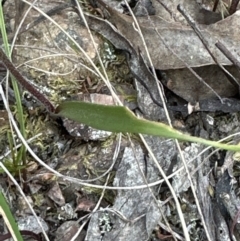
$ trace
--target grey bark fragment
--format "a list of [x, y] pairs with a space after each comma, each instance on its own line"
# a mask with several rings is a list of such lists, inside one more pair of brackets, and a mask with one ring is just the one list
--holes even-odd
[[[172, 166], [174, 162], [174, 160], [173, 160], [176, 155], [176, 147], [175, 142], [174, 140], [159, 138], [161, 137], [151, 136], [146, 136], [144, 135], [145, 140], [156, 158], [158, 160], [159, 164], [162, 168], [166, 175], [170, 174]], [[148, 161], [151, 162], [153, 161], [151, 157], [150, 157]]]
[[[37, 234], [42, 232], [42, 230], [39, 224], [36, 219], [33, 215], [28, 215], [30, 216], [20, 217], [17, 220], [19, 230], [24, 230], [31, 231]], [[45, 231], [46, 232], [50, 231], [49, 230], [48, 224], [40, 217], [38, 217], [39, 221], [41, 222], [42, 226]]]
[[[194, 176], [196, 176], [196, 181], [197, 191], [197, 195], [201, 209], [203, 214], [207, 229], [211, 238], [211, 240], [219, 240], [216, 237], [215, 228], [213, 206], [212, 208], [213, 203], [212, 202], [211, 197], [209, 194], [208, 189], [210, 185], [209, 180], [209, 172], [210, 164], [209, 162], [205, 162]], [[202, 161], [199, 157], [199, 159], [196, 166], [202, 165]], [[204, 157], [201, 158], [204, 159]]]
[[[186, 192], [190, 186], [190, 183], [187, 177], [187, 175], [185, 169], [182, 169], [179, 173], [174, 176], [173, 179], [172, 185], [174, 190], [177, 193], [175, 194], [179, 194], [183, 192]], [[195, 168], [196, 167], [194, 162], [189, 162], [193, 159], [200, 153], [201, 149], [199, 144], [192, 143], [191, 146], [186, 147], [184, 151], [183, 152], [184, 158], [186, 161], [188, 168], [189, 172], [191, 173]], [[173, 168], [173, 172], [176, 171], [182, 167], [183, 167], [183, 164], [181, 158], [180, 160], [180, 156], [178, 156], [178, 161], [177, 165]], [[203, 157], [197, 157], [201, 159]]]
[[214, 206], [213, 204], [213, 210], [214, 214], [213, 219], [214, 217], [214, 222], [215, 228], [214, 228], [216, 235], [216, 240], [223, 241], [230, 241], [228, 226], [226, 222], [220, 212], [216, 204], [216, 202]]
[[[151, 192], [148, 188], [134, 190], [135, 185], [144, 185], [146, 183], [143, 177], [144, 173], [146, 173], [146, 179], [148, 183], [155, 181], [158, 177], [158, 173], [155, 166], [150, 162], [145, 162], [144, 158], [144, 154], [140, 146], [135, 146], [134, 150], [126, 147], [122, 161], [118, 169], [114, 182], [114, 186], [132, 186], [133, 190], [119, 190], [116, 200], [111, 212], [107, 209], [94, 214], [90, 222], [86, 239], [84, 239], [93, 241], [98, 240], [130, 240], [135, 241], [147, 240], [161, 218], [160, 210], [152, 195], [154, 195], [156, 188], [151, 188]], [[103, 218], [110, 221], [105, 221], [106, 227], [101, 225]]]
[[[162, 120], [162, 121], [166, 119], [164, 109], [158, 106], [157, 104], [153, 103], [152, 99], [147, 89], [140, 83], [135, 79], [135, 84], [137, 91], [137, 100], [138, 106], [145, 118], [157, 121], [158, 119]], [[157, 94], [157, 89], [152, 86], [149, 86], [149, 91], [150, 91]]]

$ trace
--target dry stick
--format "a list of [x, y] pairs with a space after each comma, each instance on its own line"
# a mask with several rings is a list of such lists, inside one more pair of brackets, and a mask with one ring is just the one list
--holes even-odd
[[[180, 57], [167, 45], [165, 41], [160, 34], [154, 24], [151, 20], [150, 18], [150, 20], [151, 22], [154, 27], [157, 34], [167, 49], [173, 53], [178, 59], [182, 61], [188, 70], [203, 84], [213, 92], [220, 101], [222, 104], [222, 100], [221, 98], [218, 94], [210, 85], [205, 82], [203, 78], [196, 73], [197, 72], [192, 69], [194, 68], [192, 68]], [[172, 110], [175, 107], [171, 107]], [[158, 1], [160, 0], [156, 0]]]
[[[173, 51], [175, 50], [172, 50], [162, 37], [156, 28], [155, 29], [155, 30], [157, 34], [167, 49], [173, 53], [179, 60], [183, 62], [186, 67], [199, 81], [212, 91], [221, 102], [222, 104], [222, 100], [221, 98], [215, 90], [206, 82], [204, 80], [200, 75], [198, 75], [196, 71], [195, 72], [191, 66], [190, 68], [190, 65], [186, 62]], [[171, 106], [171, 109], [175, 108], [173, 107], [175, 106]]]
[[232, 63], [240, 70], [240, 63], [226, 47], [222, 42], [218, 41], [215, 45]]
[[[212, 53], [209, 48], [208, 42], [206, 40], [203, 36], [200, 29], [199, 28], [196, 23], [192, 18], [187, 12], [181, 4], [180, 3], [177, 7], [178, 11], [184, 16], [188, 23], [192, 28], [197, 35], [208, 52], [214, 61], [222, 70], [225, 74], [228, 79], [235, 87], [239, 87], [240, 86], [237, 80], [221, 65], [216, 58]], [[222, 103], [222, 100], [221, 101]]]
[[[157, 29], [155, 25], [151, 19], [150, 17], [149, 19], [150, 21], [160, 39], [163, 43], [166, 48], [171, 52], [182, 62], [183, 62], [187, 69], [203, 84], [213, 92], [220, 101], [222, 104], [222, 100], [221, 98], [218, 94], [210, 85], [205, 82], [203, 78], [194, 71], [184, 60], [175, 53], [173, 49], [172, 50], [163, 38]], [[169, 109], [177, 111], [181, 111], [182, 113], [182, 110], [173, 106], [168, 106]], [[160, 0], [156, 0], [161, 4]], [[147, 87], [146, 89], [148, 89]]]
[[219, 1], [220, 0], [215, 0], [213, 8], [213, 12], [215, 12], [217, 8]]
[[231, 15], [236, 12], [239, 1], [240, 0], [232, 0], [232, 2], [229, 10], [229, 14]]
[[0, 59], [3, 63], [5, 66], [16, 79], [20, 84], [36, 98], [47, 108], [47, 110], [51, 112], [55, 112], [55, 108], [49, 100], [33, 86], [26, 80], [23, 76], [16, 68], [11, 62], [1, 48], [0, 49]]

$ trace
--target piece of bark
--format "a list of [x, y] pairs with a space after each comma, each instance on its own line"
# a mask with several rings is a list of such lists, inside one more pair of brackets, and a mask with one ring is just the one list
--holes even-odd
[[[95, 241], [100, 240], [109, 241], [113, 240], [117, 241], [124, 240], [139, 241], [148, 240], [153, 230], [161, 218], [161, 213], [152, 195], [157, 190], [156, 187], [151, 188], [152, 194], [148, 188], [142, 189], [134, 189], [134, 185], [144, 185], [145, 182], [139, 169], [139, 166], [145, 175], [147, 171], [146, 179], [149, 183], [157, 179], [158, 173], [152, 162], [145, 162], [143, 152], [140, 146], [136, 145], [134, 149], [126, 148], [123, 157], [122, 161], [117, 171], [113, 185], [116, 186], [132, 186], [133, 190], [119, 190], [114, 204], [111, 211], [107, 209], [94, 213], [89, 224], [87, 235], [85, 240]], [[105, 222], [101, 222], [104, 218]]]

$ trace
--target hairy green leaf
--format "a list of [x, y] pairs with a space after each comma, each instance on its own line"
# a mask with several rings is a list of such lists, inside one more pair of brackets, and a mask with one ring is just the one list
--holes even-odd
[[114, 132], [133, 133], [145, 134], [163, 137], [168, 138], [177, 139], [181, 141], [186, 141], [195, 142], [227, 150], [236, 151], [240, 151], [240, 145], [230, 145], [208, 140], [201, 138], [188, 135], [178, 131], [165, 124], [138, 118], [128, 109], [122, 106], [109, 106], [83, 102], [73, 101], [69, 102], [64, 102], [58, 106], [55, 113], [60, 116], [66, 117], [73, 120], [90, 126], [97, 129]]

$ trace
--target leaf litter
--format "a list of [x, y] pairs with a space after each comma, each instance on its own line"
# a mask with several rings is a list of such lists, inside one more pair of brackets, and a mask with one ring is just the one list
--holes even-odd
[[[238, 59], [238, 36], [239, 12], [221, 21], [217, 12], [206, 26], [206, 14], [191, 1], [162, 1], [171, 11], [170, 15], [157, 1], [153, 1], [155, 15], [138, 18], [142, 30], [155, 68], [160, 70], [160, 76], [168, 76], [164, 79], [166, 98], [173, 103], [184, 103], [198, 101], [207, 105], [212, 102], [214, 107], [219, 106], [220, 102], [213, 102], [215, 96], [188, 73], [185, 65], [176, 55], [196, 71], [223, 98], [230, 98], [239, 92], [218, 69], [191, 28], [187, 26], [183, 17], [175, 10], [177, 4], [182, 3], [196, 20], [201, 14], [200, 26], [202, 33], [208, 41], [212, 52], [222, 65], [232, 65], [214, 46], [215, 42], [220, 39]], [[94, 184], [104, 184], [104, 179], [98, 177], [111, 171], [112, 177], [109, 183], [116, 187], [142, 185], [159, 180], [159, 173], [145, 149], [139, 146], [139, 141], [135, 136], [131, 145], [125, 137], [119, 146], [117, 136], [104, 137], [104, 140], [90, 141], [75, 137], [62, 137], [58, 130], [60, 127], [52, 123], [51, 117], [46, 117], [51, 124], [43, 139], [39, 139], [40, 146], [32, 143], [32, 148], [51, 166], [62, 173], [85, 180], [96, 179]], [[181, 240], [182, 232], [178, 215], [167, 187], [163, 184], [150, 189], [128, 190], [120, 190], [116, 193], [109, 190], [105, 194], [100, 209], [92, 215], [88, 228], [85, 227], [79, 240], [100, 240], [113, 240], [117, 234], [118, 239], [129, 240], [154, 240], [158, 237], [167, 236], [170, 241], [174, 235]], [[222, 174], [221, 167], [225, 153], [219, 152], [210, 158], [206, 154], [198, 156], [203, 148], [198, 145], [181, 144], [187, 162], [191, 162], [192, 179], [209, 233], [212, 240], [229, 240], [231, 234], [238, 238], [238, 182], [234, 182], [239, 174], [228, 175], [229, 167]], [[70, 240], [76, 233], [79, 225], [76, 221], [90, 213], [92, 209], [80, 209], [72, 216], [64, 207], [68, 204], [73, 210], [81, 206], [82, 200], [94, 206], [101, 194], [100, 189], [88, 188], [61, 180], [57, 180], [45, 169], [39, 167], [38, 172], [28, 174], [31, 185], [40, 185], [35, 192], [27, 194], [35, 200], [36, 208], [50, 228], [51, 239], [60, 240], [63, 236]], [[139, 79], [135, 82], [138, 91], [137, 98], [140, 110], [139, 114], [155, 120], [166, 120], [153, 78], [143, 62], [147, 57], [139, 37], [132, 25], [132, 17], [113, 11], [110, 19], [117, 27], [115, 36], [123, 36], [120, 40], [113, 42], [106, 36], [115, 47], [130, 52], [130, 62], [129, 66], [134, 77]], [[59, 62], [56, 58], [38, 62], [35, 66], [25, 66], [21, 69], [41, 89], [46, 85], [55, 92], [44, 93], [57, 102], [64, 97], [71, 97], [83, 89], [81, 84], [87, 75], [94, 80], [94, 75], [73, 67], [80, 60], [76, 55], [70, 59], [63, 57]], [[211, 126], [207, 121], [205, 114], [200, 112], [182, 115], [173, 111], [171, 118], [182, 121], [182, 130], [207, 138], [212, 136], [215, 140], [238, 131], [238, 114], [223, 114], [219, 112], [224, 107], [220, 107], [209, 113], [215, 121]], [[48, 22], [43, 22], [43, 29], [38, 25], [30, 32], [31, 36], [22, 34], [23, 41], [29, 41], [41, 48], [49, 48], [56, 52], [75, 54], [73, 44], [65, 45], [66, 37], [61, 42], [62, 34], [55, 35]], [[176, 150], [174, 142], [155, 137], [146, 137], [147, 142], [164, 171], [168, 175], [181, 168], [179, 155]], [[199, 223], [200, 219], [191, 193], [187, 187], [183, 190], [174, 186], [180, 198], [183, 212], [191, 238], [198, 241], [205, 231]], [[79, 44], [88, 45], [88, 37], [76, 32], [83, 29], [74, 18], [74, 10], [69, 14], [64, 10], [62, 14], [57, 15], [57, 22], [67, 25], [62, 16], [75, 21], [74, 31], [69, 34], [80, 34]], [[174, 176], [179, 185], [187, 179], [185, 172], [180, 172]], [[65, 72], [72, 72], [69, 76], [51, 76], [50, 72], [61, 73], [61, 65]], [[67, 236], [55, 227], [72, 227]], [[155, 26], [174, 54], [163, 44], [155, 30]], [[29, 50], [27, 55], [18, 48], [17, 54], [27, 58], [35, 52]], [[163, 228], [163, 214], [172, 229]], [[229, 158], [234, 170], [238, 170], [238, 162]], [[238, 73], [234, 67], [229, 67], [233, 76], [238, 77]], [[107, 92], [102, 90], [102, 98], [108, 102]], [[228, 232], [229, 216], [234, 223]], [[38, 118], [40, 112], [36, 111], [31, 119]], [[40, 43], [41, 36], [47, 39], [46, 43]], [[20, 214], [28, 220], [27, 211]], [[35, 56], [30, 57], [34, 58], [45, 54], [41, 51]], [[20, 63], [24, 62], [17, 56], [15, 62]], [[54, 49], [54, 37], [59, 48]], [[119, 147], [117, 159], [113, 154]], [[160, 8], [164, 15], [157, 15]], [[10, 196], [17, 198], [12, 190]], [[110, 29], [108, 34], [115, 38]], [[231, 106], [224, 112], [231, 112]], [[38, 125], [38, 131], [45, 127]], [[233, 154], [228, 152], [225, 159]], [[60, 88], [63, 96], [58, 95]], [[23, 210], [20, 206], [16, 210]], [[197, 162], [192, 160], [197, 157]], [[43, 6], [47, 4], [43, 0]], [[54, 227], [50, 225], [54, 221]]]

